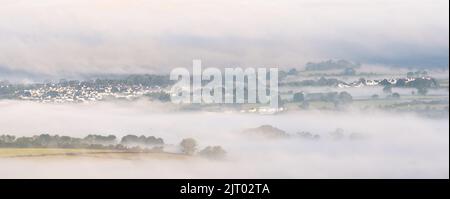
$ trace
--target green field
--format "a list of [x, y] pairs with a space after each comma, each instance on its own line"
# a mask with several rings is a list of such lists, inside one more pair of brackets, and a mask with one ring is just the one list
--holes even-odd
[[[448, 109], [448, 104], [444, 103], [427, 103], [427, 101], [437, 100], [435, 101], [444, 100], [447, 98], [440, 96], [405, 96], [398, 99], [390, 99], [386, 98], [374, 99], [357, 99], [353, 101], [350, 105], [351, 107], [363, 109], [370, 108], [387, 108], [401, 110], [410, 110], [427, 109], [444, 110]], [[335, 106], [333, 102], [317, 101], [310, 101], [309, 104], [309, 109], [314, 110], [334, 110]], [[286, 103], [285, 106], [288, 110], [298, 110], [302, 109], [299, 106], [303, 103], [290, 102], [292, 103]]]

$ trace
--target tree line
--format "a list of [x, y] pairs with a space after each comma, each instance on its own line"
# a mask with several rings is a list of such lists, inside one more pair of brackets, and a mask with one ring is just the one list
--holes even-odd
[[73, 148], [102, 149], [112, 149], [125, 150], [139, 147], [144, 148], [151, 148], [164, 145], [164, 142], [162, 138], [157, 138], [153, 136], [143, 136], [129, 135], [125, 136], [119, 141], [117, 141], [117, 137], [113, 135], [104, 136], [91, 134], [83, 138], [78, 138], [67, 136], [41, 134], [41, 135], [17, 137], [12, 135], [0, 135], [0, 148]]
[[[67, 148], [90, 149], [105, 149], [138, 152], [164, 152], [164, 139], [152, 136], [145, 136], [129, 135], [123, 136], [119, 142], [117, 137], [113, 135], [107, 135], [107, 136], [91, 134], [83, 138], [79, 138], [67, 136], [42, 134], [28, 137], [25, 136], [19, 137], [12, 135], [0, 135], [0, 148]], [[225, 157], [226, 151], [220, 146], [207, 146], [201, 150], [198, 150], [198, 144], [196, 140], [192, 138], [187, 138], [182, 140], [179, 144], [180, 153], [187, 155], [197, 155], [212, 159], [219, 159]]]

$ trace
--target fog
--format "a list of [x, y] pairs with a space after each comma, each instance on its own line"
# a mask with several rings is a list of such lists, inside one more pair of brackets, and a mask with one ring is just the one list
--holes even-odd
[[[70, 104], [60, 105], [13, 101], [0, 101], [0, 134], [12, 134], [18, 136], [27, 136], [45, 133], [82, 137], [92, 133], [103, 134], [113, 134], [119, 137], [128, 134], [161, 136], [167, 144], [178, 144], [183, 138], [192, 137], [198, 141], [201, 148], [210, 145], [221, 145], [227, 152], [227, 157], [223, 160], [209, 160], [198, 157], [185, 160], [143, 159], [132, 160], [80, 158], [16, 158], [0, 159], [0, 178], [449, 178], [449, 118], [437, 119], [424, 118], [411, 114], [397, 114], [378, 111], [363, 112], [352, 110], [341, 112], [304, 111], [283, 113], [276, 115], [263, 115], [236, 113], [196, 112], [180, 112], [173, 109], [167, 110], [167, 105], [142, 101], [126, 103], [101, 102], [93, 104]], [[242, 129], [258, 127], [266, 123], [292, 134], [302, 131], [307, 131], [322, 136], [317, 141], [292, 138], [271, 140], [242, 135]], [[334, 140], [329, 134], [338, 128], [343, 129], [346, 137], [340, 140]], [[358, 133], [363, 138], [354, 140], [347, 137], [352, 133]]]
[[384, 0], [363, 2], [356, 0], [281, 0], [276, 2], [259, 0], [235, 1], [203, 0], [183, 1], [177, 0], [155, 1], [132, 0], [128, 1], [112, 0], [42, 0], [38, 2], [30, 0], [0, 0], [0, 66], [9, 70], [60, 76], [69, 75], [76, 73], [145, 73], [166, 72], [175, 67], [190, 67], [192, 59], [203, 59], [205, 66], [212, 67], [302, 67], [306, 62], [330, 59], [347, 59], [364, 63], [397, 66], [448, 67], [449, 9], [447, 0], [422, 1], [418, 0]]

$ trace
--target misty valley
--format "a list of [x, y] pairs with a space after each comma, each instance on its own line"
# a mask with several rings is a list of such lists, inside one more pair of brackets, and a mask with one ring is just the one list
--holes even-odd
[[370, 67], [343, 60], [308, 63], [304, 69], [279, 69], [279, 107], [275, 109], [259, 103], [205, 104], [176, 104], [171, 102], [171, 86], [177, 83], [164, 74], [101, 75], [76, 79], [61, 79], [25, 82], [0, 81], [0, 161], [2, 168], [0, 175], [5, 178], [33, 177], [38, 178], [344, 178], [448, 178], [449, 147], [449, 92], [448, 69], [411, 69]]
[[397, 198], [444, 196], [448, 194], [450, 145], [449, 0], [366, 0], [247, 0], [243, 1], [211, 0], [0, 0], [0, 192], [4, 194], [54, 197], [65, 196], [80, 198], [112, 195], [123, 198], [143, 196], [154, 198], [291, 198], [308, 197], [345, 198], [370, 196], [381, 198], [388, 195]]

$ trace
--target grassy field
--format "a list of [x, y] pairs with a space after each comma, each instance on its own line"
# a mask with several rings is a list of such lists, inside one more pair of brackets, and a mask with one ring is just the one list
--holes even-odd
[[[367, 108], [380, 108], [394, 106], [389, 108], [395, 109], [410, 110], [424, 109], [429, 108], [439, 110], [443, 110], [448, 108], [448, 104], [443, 103], [429, 104], [424, 101], [443, 100], [447, 98], [440, 96], [405, 96], [398, 99], [390, 99], [386, 98], [372, 99], [356, 99], [351, 103], [351, 107], [364, 109]], [[309, 104], [309, 109], [316, 110], [334, 110], [335, 106], [333, 102], [315, 101], [310, 101]], [[299, 105], [300, 107], [301, 103], [290, 102], [292, 103], [286, 103], [285, 106], [288, 110], [300, 110]], [[418, 101], [416, 104], [414, 100]]]
[[51, 157], [90, 157], [95, 158], [118, 159], [130, 159], [128, 160], [137, 159], [185, 159], [190, 157], [182, 154], [169, 153], [163, 152], [155, 153], [133, 152], [122, 151], [114, 150], [108, 150], [86, 149], [73, 149], [51, 148], [0, 148], [0, 158], [28, 158]]

